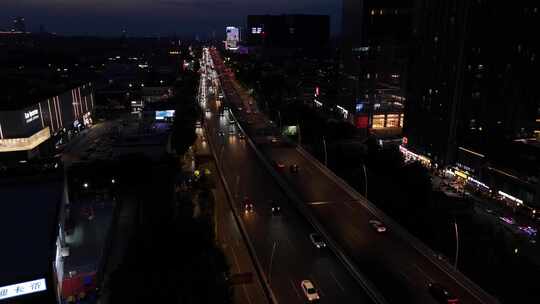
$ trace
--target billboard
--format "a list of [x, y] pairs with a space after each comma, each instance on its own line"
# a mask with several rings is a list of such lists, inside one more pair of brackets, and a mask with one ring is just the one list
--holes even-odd
[[160, 111], [155, 111], [155, 119], [158, 120], [162, 120], [171, 119], [174, 117], [175, 111], [176, 110], [162, 110]]
[[229, 27], [226, 27], [226, 46], [225, 44], [226, 49], [231, 50], [237, 50], [239, 46], [240, 37], [240, 33], [239, 28], [231, 26], [227, 26]]

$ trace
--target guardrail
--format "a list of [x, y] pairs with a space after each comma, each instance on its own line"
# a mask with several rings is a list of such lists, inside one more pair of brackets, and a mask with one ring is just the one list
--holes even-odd
[[[393, 220], [365, 198], [349, 185], [301, 147], [297, 146], [297, 151], [305, 158], [321, 170], [326, 176], [332, 180], [352, 197], [357, 199], [360, 203], [376, 217], [384, 221], [386, 225], [394, 231], [402, 238], [409, 242], [415, 249], [461, 286], [482, 303], [499, 303], [498, 300], [486, 292], [467, 277], [447, 263], [436, 258], [436, 253]], [[364, 288], [367, 292], [372, 287], [372, 293], [369, 293], [377, 302], [376, 295], [381, 295], [370, 282], [360, 274], [356, 267], [331, 239], [322, 227], [288, 184], [274, 169], [263, 154], [258, 149], [241, 126], [238, 119], [233, 115], [234, 118], [249, 144], [269, 172], [276, 180], [287, 196], [293, 200], [301, 212], [308, 220], [324, 237], [330, 241], [330, 247], [351, 273]], [[380, 298], [383, 302], [377, 303], [386, 303], [382, 294]]]
[[222, 170], [212, 142], [208, 136], [209, 132], [205, 123], [203, 123], [204, 129], [207, 135], [209, 147], [216, 164], [216, 169], [224, 187], [228, 202], [236, 223], [247, 247], [250, 257], [254, 263], [258, 278], [263, 287], [263, 290], [267, 299], [268, 303], [277, 304], [279, 303], [272, 290], [266, 278], [267, 277], [261, 264], [256, 255], [254, 247], [249, 237], [247, 230], [243, 224], [233, 203], [235, 201], [234, 196], [231, 191]]
[[353, 277], [363, 288], [371, 299], [378, 304], [385, 304], [388, 302], [384, 297], [366, 277], [360, 272], [352, 261], [344, 252], [341, 248], [329, 235], [324, 228], [319, 222], [311, 213], [300, 198], [296, 195], [295, 191], [291, 188], [285, 180], [279, 175], [266, 158], [259, 150], [237, 120], [233, 113], [231, 113], [239, 128], [246, 138], [246, 140], [266, 169], [277, 182], [286, 195], [295, 205], [300, 212], [308, 221], [327, 241], [329, 247], [334, 253]]
[[[382, 220], [386, 226], [390, 228], [403, 239], [407, 241], [416, 250], [429, 260], [466, 290], [478, 300], [483, 303], [499, 303], [498, 300], [486, 292], [472, 281], [466, 276], [453, 267], [447, 262], [436, 258], [437, 254], [430, 248], [414, 236], [370, 202], [347, 183], [300, 146], [295, 149], [307, 160], [315, 166], [345, 191], [352, 197], [357, 199], [360, 203], [376, 217]], [[484, 299], [489, 300], [489, 302], [484, 301]]]

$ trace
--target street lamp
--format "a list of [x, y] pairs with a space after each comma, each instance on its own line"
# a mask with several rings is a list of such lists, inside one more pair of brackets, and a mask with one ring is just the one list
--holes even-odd
[[364, 195], [367, 200], [368, 192], [368, 187], [367, 174], [367, 170], [365, 164], [362, 164], [364, 175], [365, 194], [366, 195]]
[[459, 247], [459, 234], [457, 222], [456, 218], [454, 217], [455, 238], [456, 240], [456, 248], [454, 264], [454, 268], [458, 269], [457, 268], [458, 263]]
[[328, 167], [327, 160], [327, 148], [325, 138], [326, 137], [322, 136], [322, 139], [324, 151], [324, 162], [326, 167]]
[[89, 185], [86, 181], [84, 184], [83, 182], [83, 186], [86, 190], [89, 186]]

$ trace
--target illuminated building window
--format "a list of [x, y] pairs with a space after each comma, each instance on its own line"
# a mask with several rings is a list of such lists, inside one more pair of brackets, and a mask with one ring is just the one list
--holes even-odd
[[400, 126], [400, 115], [398, 114], [388, 114], [387, 116], [386, 123], [386, 127], [391, 128], [396, 128]]
[[375, 129], [383, 129], [385, 126], [385, 115], [373, 115], [372, 122], [372, 128]]
[[399, 127], [403, 128], [403, 124], [404, 116], [403, 114], [400, 114], [399, 125]]

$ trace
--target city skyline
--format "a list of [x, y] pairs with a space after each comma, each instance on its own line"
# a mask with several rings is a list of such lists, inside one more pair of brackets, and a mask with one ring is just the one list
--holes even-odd
[[11, 29], [13, 17], [20, 16], [25, 17], [27, 30], [31, 32], [38, 32], [42, 24], [48, 32], [66, 35], [118, 36], [126, 29], [128, 36], [156, 36], [176, 34], [181, 35], [198, 35], [202, 38], [212, 37], [213, 33], [218, 37], [223, 34], [224, 27], [229, 25], [244, 26], [245, 22], [245, 16], [249, 14], [325, 14], [330, 15], [331, 23], [331, 33], [335, 34], [340, 31], [341, 5], [340, 1], [322, 0], [309, 1], [299, 0], [292, 2], [283, 0], [271, 1], [267, 0], [254, 2], [243, 0], [214, 1], [168, 0], [136, 0], [132, 1], [122, 0], [113, 2], [82, 0], [77, 1], [53, 0], [42, 1], [34, 0], [17, 1], [13, 0], [7, 0], [0, 14], [0, 29]]

